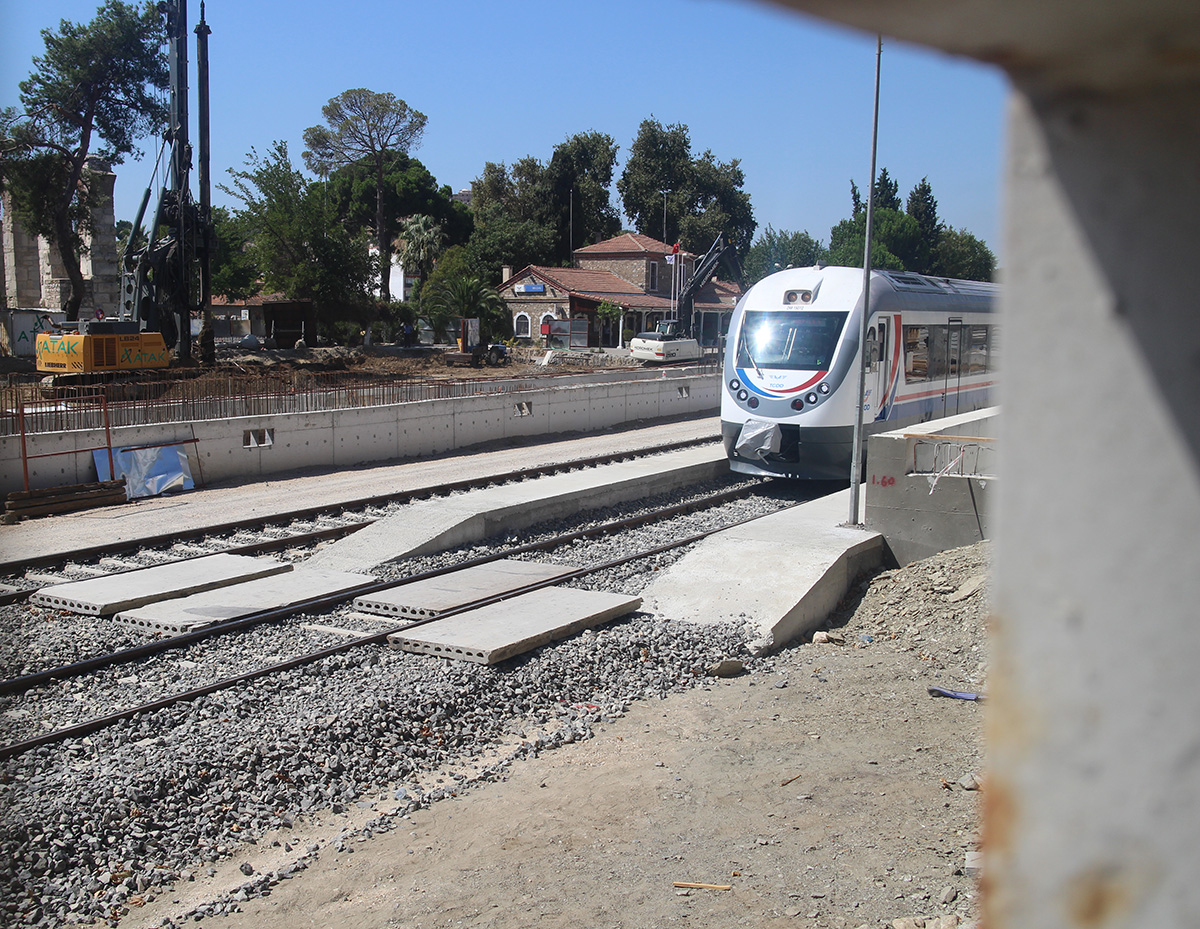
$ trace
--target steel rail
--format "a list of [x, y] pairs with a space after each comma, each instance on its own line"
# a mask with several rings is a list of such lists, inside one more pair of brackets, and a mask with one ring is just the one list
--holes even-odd
[[65, 552], [26, 559], [0, 562], [0, 576], [17, 574], [28, 568], [46, 567], [72, 560], [80, 560], [121, 553], [141, 548], [193, 540], [211, 535], [283, 524], [290, 521], [392, 503], [407, 503], [500, 482], [517, 481], [573, 469], [598, 466], [626, 459], [718, 442], [717, 436], [680, 441], [553, 464], [474, 477], [416, 489], [408, 492], [374, 495], [353, 500], [302, 508], [267, 517], [260, 516], [214, 524], [193, 530], [158, 534], [115, 544], [111, 543], [85, 547]]
[[0, 747], [0, 761], [12, 758], [38, 747], [89, 735], [122, 721], [146, 713], [160, 710], [267, 676], [280, 673], [349, 651], [360, 646], [385, 643], [389, 636], [491, 604], [504, 601], [520, 594], [555, 585], [688, 545], [725, 530], [757, 520], [768, 514], [761, 514], [726, 526], [703, 531], [682, 539], [555, 577], [534, 582], [496, 596], [484, 598], [447, 610], [436, 616], [418, 620], [299, 656], [183, 692], [112, 713], [98, 718]]
[[277, 621], [302, 613], [327, 610], [358, 597], [381, 592], [415, 582], [526, 553], [551, 549], [580, 539], [603, 535], [712, 506], [749, 495], [761, 487], [756, 484], [721, 492], [632, 517], [609, 521], [600, 525], [508, 548], [498, 553], [480, 556], [452, 565], [425, 571], [397, 581], [383, 581], [362, 585], [350, 591], [316, 598], [210, 625], [194, 631], [151, 641], [112, 653], [82, 660], [66, 665], [0, 681], [0, 695], [22, 692], [56, 680], [63, 680], [188, 646], [212, 637], [240, 631], [267, 622]]
[[[210, 554], [239, 554], [252, 555], [291, 548], [342, 537], [353, 533], [375, 522], [374, 517], [361, 521], [324, 529], [298, 533], [285, 537], [250, 543], [214, 548]], [[41, 588], [32, 588], [27, 590], [11, 591], [0, 595], [0, 607], [26, 601]], [[113, 577], [144, 569], [140, 566], [112, 571], [102, 576]], [[181, 563], [198, 556], [185, 556], [169, 561], [160, 562], [160, 564]]]

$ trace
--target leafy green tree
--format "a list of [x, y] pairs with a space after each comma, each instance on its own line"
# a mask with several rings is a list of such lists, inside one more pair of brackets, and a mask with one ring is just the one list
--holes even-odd
[[[945, 226], [938, 215], [938, 204], [926, 176], [908, 194], [905, 213], [899, 211], [898, 185], [884, 168], [876, 182], [872, 256], [872, 267], [918, 272], [935, 276], [974, 280], [991, 280], [995, 270], [995, 257], [986, 244], [964, 229], [954, 230]], [[861, 268], [865, 235], [866, 211], [857, 187], [851, 180], [852, 217], [838, 223], [831, 231], [828, 260], [834, 264]]]
[[18, 220], [32, 233], [45, 236], [58, 250], [72, 290], [64, 308], [68, 319], [77, 319], [85, 291], [80, 258], [98, 194], [90, 183], [89, 160], [93, 155], [114, 166], [135, 152], [137, 140], [163, 127], [167, 111], [159, 96], [168, 86], [168, 68], [159, 50], [165, 35], [164, 22], [153, 4], [135, 7], [116, 0], [106, 0], [90, 23], [77, 25], [62, 19], [57, 31], [42, 30], [45, 53], [33, 60], [34, 71], [20, 86], [21, 113], [10, 107], [0, 114], [0, 185], [10, 192]]
[[461, 245], [451, 245], [443, 251], [437, 259], [433, 268], [421, 290], [429, 291], [440, 286], [451, 278], [471, 275], [468, 253], [466, 247]]
[[[384, 208], [384, 224], [394, 242], [404, 218], [416, 215], [430, 215], [445, 233], [447, 242], [454, 244], [465, 244], [473, 226], [470, 209], [466, 205], [454, 201], [448, 185], [439, 186], [435, 178], [419, 160], [401, 152], [393, 152], [388, 157], [383, 180]], [[332, 211], [343, 219], [351, 233], [375, 229], [377, 203], [374, 167], [368, 160], [337, 168], [329, 175], [326, 188]]]
[[681, 218], [691, 211], [690, 193], [693, 166], [690, 136], [687, 126], [679, 124], [664, 127], [657, 119], [651, 117], [642, 121], [617, 187], [625, 215], [632, 219], [637, 232], [663, 240], [669, 244], [679, 241]]
[[251, 149], [244, 170], [230, 169], [231, 183], [219, 188], [243, 204], [235, 213], [249, 242], [247, 256], [261, 273], [264, 287], [292, 298], [312, 299], [316, 305], [320, 321], [327, 332], [336, 322], [350, 318], [371, 324], [374, 304], [370, 297], [371, 284], [378, 274], [377, 264], [371, 259], [364, 236], [353, 236], [331, 214], [319, 182], [311, 183], [291, 162], [286, 142], [276, 141], [265, 157]]
[[214, 207], [212, 211], [213, 231], [211, 260], [212, 292], [234, 300], [246, 299], [258, 293], [260, 273], [250, 256], [250, 237], [246, 218], [232, 213], [224, 207]]
[[920, 232], [923, 245], [922, 252], [923, 265], [928, 266], [932, 254], [936, 247], [944, 227], [938, 215], [938, 204], [927, 177], [923, 178], [909, 193], [906, 204], [906, 212], [916, 220]]
[[429, 215], [417, 215], [408, 218], [401, 226], [396, 245], [401, 248], [406, 272], [415, 271], [418, 278], [418, 294], [431, 270], [445, 239], [445, 234], [442, 229]]
[[[540, 250], [535, 263], [557, 265], [570, 263], [572, 247], [597, 242], [617, 234], [621, 225], [609, 195], [618, 147], [610, 136], [595, 131], [573, 135], [556, 146], [548, 163], [544, 164], [536, 157], [527, 156], [509, 165], [486, 162], [482, 175], [472, 183], [472, 208], [477, 229], [502, 214], [510, 223], [542, 225], [549, 232], [548, 247]], [[525, 234], [521, 237], [528, 243], [543, 237]], [[516, 259], [504, 260], [500, 262], [522, 266]]]
[[475, 212], [475, 228], [466, 247], [468, 260], [473, 274], [483, 281], [498, 283], [502, 267], [506, 265], [519, 269], [532, 264], [549, 265], [553, 259], [555, 234], [552, 228], [535, 220], [523, 220], [515, 218], [500, 204], [495, 204]]
[[[921, 242], [919, 229], [915, 220], [906, 214], [892, 209], [876, 209], [873, 217], [872, 254], [872, 267], [893, 270], [914, 270], [910, 265], [918, 254]], [[862, 267], [865, 240], [866, 214], [864, 209], [854, 217], [840, 221], [831, 231], [828, 261], [832, 264], [849, 267]]]
[[992, 281], [997, 267], [995, 255], [985, 243], [966, 230], [946, 227], [942, 231], [937, 245], [934, 251], [930, 273], [935, 276], [978, 281]]
[[496, 290], [472, 276], [461, 276], [447, 279], [428, 295], [421, 305], [439, 341], [445, 336], [445, 329], [456, 318], [480, 318], [481, 339], [486, 342], [499, 338], [511, 336], [511, 321], [505, 304]]
[[327, 125], [310, 127], [303, 132], [306, 149], [303, 156], [306, 165], [316, 173], [326, 177], [335, 168], [367, 161], [373, 170], [376, 202], [374, 230], [379, 259], [379, 290], [383, 303], [390, 300], [389, 280], [392, 239], [385, 210], [384, 177], [393, 153], [404, 153], [419, 144], [427, 119], [425, 115], [409, 107], [406, 102], [390, 93], [376, 93], [361, 87], [344, 91], [321, 108]]
[[786, 230], [776, 231], [769, 223], [749, 250], [743, 263], [743, 269], [748, 283], [754, 283], [776, 271], [792, 267], [807, 267], [828, 259], [828, 251], [820, 241], [814, 239], [807, 231], [791, 232]]
[[742, 256], [749, 249], [756, 226], [749, 196], [743, 189], [744, 178], [739, 159], [720, 163], [709, 150], [697, 157], [692, 156], [688, 126], [680, 124], [665, 127], [651, 116], [642, 122], [617, 187], [625, 213], [632, 218], [638, 233], [656, 237], [664, 233], [664, 211], [666, 242], [680, 241], [689, 250], [703, 254], [721, 232], [728, 233]]
[[901, 203], [898, 192], [898, 182], [891, 178], [888, 169], [884, 166], [876, 179], [873, 202], [876, 210], [884, 210], [901, 211]]
[[[131, 220], [116, 220], [115, 229], [118, 259], [122, 259], [131, 246], [130, 238], [133, 231]], [[146, 245], [146, 229], [139, 229], [137, 233], [133, 238], [132, 246], [134, 250], [142, 248]]]
[[556, 146], [544, 174], [546, 212], [556, 232], [557, 246], [552, 257], [556, 262], [571, 263], [573, 248], [596, 243], [616, 235], [620, 228], [620, 222], [609, 194], [616, 160], [617, 146], [611, 136], [594, 131], [575, 135]]

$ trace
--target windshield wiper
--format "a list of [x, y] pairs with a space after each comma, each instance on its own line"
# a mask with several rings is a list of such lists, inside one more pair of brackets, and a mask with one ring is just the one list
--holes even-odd
[[749, 359], [761, 380], [764, 377], [762, 372], [751, 352], [747, 341], [743, 336], [742, 344], [742, 348], [747, 358]]

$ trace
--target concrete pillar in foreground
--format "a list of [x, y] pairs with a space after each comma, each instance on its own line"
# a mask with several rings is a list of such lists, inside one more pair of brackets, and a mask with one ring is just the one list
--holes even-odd
[[984, 898], [987, 929], [1190, 927], [1200, 925], [1197, 837], [1200, 833], [1200, 309], [1195, 270], [1200, 249], [1200, 5], [1169, 0], [1101, 0], [1085, 5], [1026, 0], [922, 0], [901, 4], [879, 0], [787, 0], [789, 5], [875, 31], [1000, 64], [1015, 83], [1009, 118], [1002, 322], [1004, 328], [1000, 470], [997, 504], [984, 843]]

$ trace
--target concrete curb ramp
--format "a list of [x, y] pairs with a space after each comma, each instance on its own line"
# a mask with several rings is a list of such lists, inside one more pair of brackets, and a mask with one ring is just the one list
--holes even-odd
[[719, 476], [729, 469], [723, 447], [714, 445], [663, 454], [415, 503], [394, 516], [387, 517], [317, 551], [305, 564], [333, 570], [366, 570], [405, 557], [441, 551], [508, 531], [523, 529], [542, 521], [572, 515], [582, 511], [625, 502]]
[[375, 582], [376, 578], [370, 575], [316, 570], [302, 565], [285, 574], [264, 577], [180, 598], [160, 601], [117, 615], [117, 622], [129, 628], [166, 634], [176, 634], [267, 610], [278, 609], [320, 597], [349, 592]]
[[293, 565], [272, 559], [228, 554], [216, 554], [198, 558], [44, 588], [31, 596], [30, 602], [36, 605], [90, 615], [106, 616], [150, 603], [226, 586], [243, 581], [291, 571]]
[[567, 637], [635, 610], [641, 605], [641, 598], [606, 592], [556, 587], [549, 587], [420, 626], [409, 634], [395, 633], [388, 637], [389, 644], [407, 651], [492, 665], [553, 641]]
[[577, 569], [571, 566], [553, 565], [509, 559], [503, 559], [411, 583], [355, 599], [353, 608], [372, 614], [413, 619], [425, 619], [478, 600], [502, 595], [527, 584], [554, 579]]
[[849, 489], [710, 536], [663, 573], [644, 591], [647, 608], [662, 617], [698, 623], [752, 623], [761, 633], [751, 649], [761, 655], [812, 632], [824, 622], [859, 574], [881, 564], [884, 554], [883, 537], [879, 533], [838, 525], [849, 517]]

